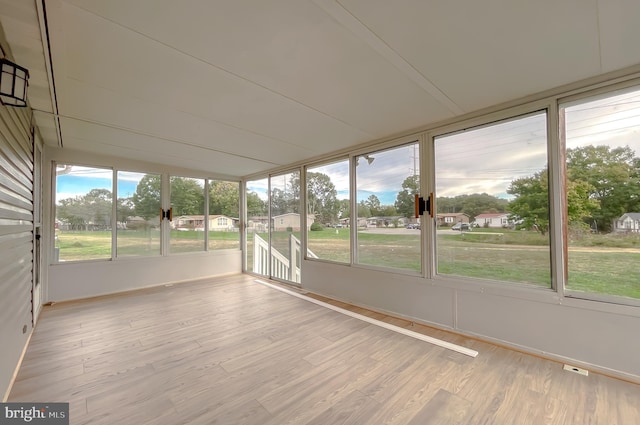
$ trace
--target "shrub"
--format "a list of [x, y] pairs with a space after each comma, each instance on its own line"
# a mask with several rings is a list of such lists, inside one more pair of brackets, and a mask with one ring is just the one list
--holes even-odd
[[321, 223], [317, 222], [315, 222], [311, 224], [310, 229], [312, 231], [321, 231], [325, 228], [324, 227]]

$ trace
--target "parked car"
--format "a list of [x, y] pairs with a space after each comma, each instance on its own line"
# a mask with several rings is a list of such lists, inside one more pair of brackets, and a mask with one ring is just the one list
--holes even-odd
[[467, 223], [455, 223], [451, 228], [451, 230], [464, 231], [469, 231], [471, 230], [471, 226]]
[[416, 223], [410, 223], [405, 226], [406, 229], [415, 229], [419, 230], [420, 229], [420, 225]]

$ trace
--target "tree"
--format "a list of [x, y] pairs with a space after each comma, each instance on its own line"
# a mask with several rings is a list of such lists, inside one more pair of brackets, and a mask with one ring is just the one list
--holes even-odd
[[349, 218], [350, 216], [350, 210], [351, 206], [350, 201], [349, 199], [342, 199], [337, 201], [336, 206], [337, 204], [337, 217], [340, 218]]
[[405, 217], [412, 217], [415, 213], [415, 195], [419, 193], [419, 175], [413, 175], [408, 177], [403, 181], [402, 186], [403, 190], [399, 192], [394, 205], [397, 213]]
[[[544, 234], [548, 229], [549, 224], [548, 199], [548, 173], [546, 169], [528, 177], [514, 180], [507, 191], [517, 197], [509, 203], [508, 209], [514, 221], [521, 221], [526, 228], [535, 228]], [[569, 223], [576, 224], [591, 217], [592, 212], [598, 208], [598, 202], [590, 196], [591, 187], [588, 183], [580, 181], [576, 182], [569, 181], [567, 185], [567, 219]]]
[[[330, 177], [326, 174], [318, 172], [309, 172], [306, 174], [307, 196], [307, 212], [316, 216], [316, 221], [323, 223], [332, 223], [337, 221], [338, 215], [338, 208], [337, 191]], [[291, 180], [293, 192], [295, 199], [299, 199], [300, 181], [298, 174], [294, 174]]]
[[89, 212], [84, 204], [81, 196], [76, 196], [78, 197], [60, 200], [56, 208], [56, 215], [58, 219], [68, 224], [71, 229], [85, 229], [87, 226], [90, 219]]
[[599, 204], [599, 208], [593, 210], [593, 219], [597, 221], [599, 230], [610, 231], [614, 220], [624, 213], [634, 211], [640, 204], [640, 160], [635, 157], [635, 152], [629, 147], [613, 147], [605, 145], [594, 146], [589, 145], [572, 149], [567, 149], [567, 179], [572, 182], [584, 182], [588, 184], [590, 189], [590, 197], [596, 200]]
[[239, 218], [239, 187], [238, 183], [214, 180], [210, 181], [209, 190], [209, 215], [225, 215], [229, 217]]
[[127, 221], [129, 217], [135, 214], [135, 206], [133, 202], [132, 197], [125, 198], [117, 198], [117, 221], [122, 223]]
[[[640, 206], [640, 159], [635, 156], [635, 152], [627, 146], [623, 147], [599, 146], [590, 145], [567, 150], [566, 181], [567, 221], [573, 225], [586, 226], [595, 221], [599, 230], [610, 231], [615, 220], [624, 213], [637, 210]], [[530, 177], [514, 180], [507, 192], [517, 196], [509, 205], [509, 210], [515, 218], [522, 220], [526, 226], [536, 224], [544, 231], [548, 226], [548, 208], [542, 205], [548, 202], [548, 179], [546, 168]]]
[[170, 180], [171, 188], [171, 203], [174, 216], [181, 215], [202, 215], [204, 210], [204, 188], [199, 184], [200, 180], [197, 179], [178, 177], [173, 176]]
[[146, 220], [159, 216], [159, 212], [161, 205], [161, 180], [160, 175], [154, 174], [146, 174], [139, 182], [132, 197], [135, 215], [143, 218]]
[[388, 217], [397, 216], [398, 214], [396, 209], [395, 206], [391, 205], [383, 205], [379, 208], [377, 216], [378, 215], [384, 217]]
[[357, 216], [360, 218], [367, 218], [372, 216], [372, 214], [369, 208], [364, 200], [362, 200], [358, 203], [357, 208], [358, 206]]
[[546, 169], [534, 174], [533, 176], [521, 178], [512, 181], [506, 192], [517, 197], [509, 203], [508, 209], [511, 214], [512, 219], [517, 222], [522, 222], [523, 227], [536, 229], [544, 235], [547, 231], [549, 227], [548, 188], [548, 175]]
[[456, 213], [461, 212], [467, 214], [472, 221], [478, 215], [482, 213], [496, 213], [505, 212], [508, 204], [507, 200], [498, 198], [486, 193], [476, 193], [467, 195], [461, 195], [454, 197], [439, 197], [437, 200], [437, 213]]
[[599, 207], [599, 202], [590, 196], [593, 189], [587, 182], [579, 181], [569, 181], [567, 184], [567, 219], [569, 224], [574, 226], [583, 227], [589, 225], [588, 221], [591, 221], [593, 214]]
[[370, 213], [372, 216], [376, 216], [380, 215], [381, 209], [381, 204], [379, 199], [375, 194], [371, 194], [364, 202], [364, 205], [369, 209]]
[[247, 192], [246, 196], [247, 214], [248, 217], [263, 216], [267, 215], [267, 203], [261, 199], [257, 192]]
[[[291, 193], [278, 188], [273, 188], [271, 192], [270, 201], [271, 212], [272, 216], [276, 216], [291, 212], [292, 207], [292, 203], [293, 197]], [[295, 208], [296, 212], [300, 208]]]
[[60, 201], [57, 207], [57, 217], [69, 224], [72, 228], [88, 230], [91, 225], [94, 228], [107, 228], [111, 225], [112, 209], [112, 195], [110, 191], [106, 189], [92, 189], [87, 194], [73, 198], [64, 199]]
[[486, 193], [480, 193], [482, 194], [474, 193], [476, 194], [463, 195], [460, 200], [462, 204], [462, 211], [466, 214], [473, 220], [478, 215], [484, 213], [496, 213], [505, 212], [507, 208], [508, 202], [506, 199], [501, 199]]
[[437, 213], [457, 213], [462, 212], [462, 198], [463, 194], [455, 197], [437, 197], [436, 203]]

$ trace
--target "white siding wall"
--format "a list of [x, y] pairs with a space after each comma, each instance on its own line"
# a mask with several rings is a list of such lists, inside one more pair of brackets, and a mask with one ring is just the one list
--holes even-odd
[[32, 279], [33, 222], [32, 180], [33, 164], [32, 146], [30, 137], [28, 109], [10, 108], [0, 105], [0, 395], [5, 395], [21, 355], [32, 329], [32, 303], [31, 299]]

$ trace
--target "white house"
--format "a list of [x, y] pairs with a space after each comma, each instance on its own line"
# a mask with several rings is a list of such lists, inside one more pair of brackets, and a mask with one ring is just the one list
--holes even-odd
[[[272, 218], [274, 231], [285, 231], [289, 229], [295, 231], [299, 231], [301, 227], [300, 218], [300, 214], [296, 213], [288, 213], [280, 215], [274, 216]], [[308, 230], [315, 220], [315, 216], [312, 214], [307, 215], [307, 228]]]
[[481, 227], [499, 228], [503, 228], [509, 226], [510, 222], [508, 213], [483, 213], [476, 216], [474, 223]]
[[457, 223], [469, 223], [469, 216], [464, 213], [438, 213], [436, 216], [438, 226], [452, 226]]
[[[173, 219], [171, 223], [171, 228], [182, 230], [189, 230], [204, 231], [205, 215], [184, 215]], [[209, 231], [232, 231], [238, 228], [236, 224], [239, 220], [223, 215], [208, 215], [208, 225]]]
[[632, 212], [623, 214], [620, 218], [615, 221], [614, 226], [614, 231], [619, 232], [640, 232], [640, 212]]

